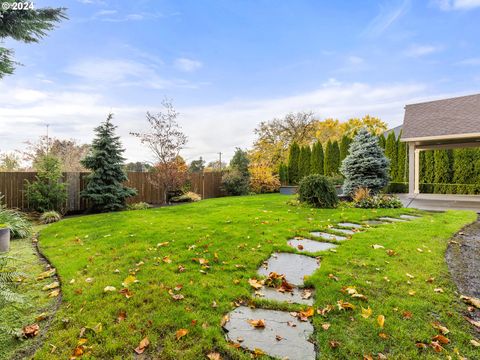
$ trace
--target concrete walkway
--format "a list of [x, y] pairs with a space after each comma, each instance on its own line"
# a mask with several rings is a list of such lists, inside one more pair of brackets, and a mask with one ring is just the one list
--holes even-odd
[[419, 194], [414, 197], [411, 197], [407, 194], [397, 194], [405, 207], [410, 208], [415, 208], [423, 210], [435, 211], [458, 210], [473, 210], [480, 214], [480, 195], [463, 195], [441, 194]]

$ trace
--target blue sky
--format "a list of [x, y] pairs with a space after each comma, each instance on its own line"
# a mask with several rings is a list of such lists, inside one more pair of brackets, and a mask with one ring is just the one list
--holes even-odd
[[254, 138], [253, 130], [259, 122], [282, 116], [291, 111], [311, 110], [320, 118], [332, 117], [341, 119], [368, 114], [380, 117], [393, 127], [402, 123], [403, 107], [406, 103], [480, 92], [480, 0], [396, 1], [204, 0], [109, 1], [105, 0], [46, 0], [34, 2], [36, 7], [67, 6], [69, 18], [39, 44], [23, 44], [7, 40], [6, 45], [15, 49], [18, 60], [24, 64], [15, 74], [0, 81], [0, 152], [21, 148], [22, 142], [44, 134], [47, 122], [54, 136], [90, 141], [93, 128], [112, 110], [130, 160], [150, 159], [149, 154], [128, 132], [145, 128], [145, 111], [158, 111], [163, 97], [172, 98], [181, 115], [180, 122], [190, 141], [183, 155], [189, 160], [202, 156], [211, 161], [219, 150], [230, 156], [236, 146], [250, 147]]

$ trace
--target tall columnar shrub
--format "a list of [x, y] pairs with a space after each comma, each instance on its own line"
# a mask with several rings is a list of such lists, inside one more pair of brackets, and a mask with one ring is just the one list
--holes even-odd
[[34, 182], [26, 182], [26, 196], [28, 200], [30, 208], [39, 212], [43, 212], [53, 210], [61, 212], [65, 209], [65, 205], [67, 197], [67, 189], [66, 184], [62, 182], [61, 161], [56, 157], [50, 155], [42, 156], [37, 163], [37, 174]]
[[400, 141], [401, 137], [400, 135], [397, 140], [398, 155], [397, 158], [397, 167], [396, 182], [407, 182], [408, 180], [408, 154], [407, 143], [403, 142]]
[[91, 211], [100, 212], [115, 211], [125, 208], [127, 198], [136, 194], [136, 190], [124, 186], [122, 183], [128, 179], [124, 169], [124, 159], [122, 155], [124, 151], [121, 144], [119, 136], [114, 135], [116, 127], [112, 123], [113, 114], [109, 114], [106, 120], [99, 125], [95, 130], [96, 135], [92, 143], [91, 149], [89, 153], [81, 162], [83, 166], [91, 171], [87, 178], [88, 182], [86, 188], [81, 193], [82, 197], [90, 201]]
[[385, 150], [386, 142], [386, 140], [384, 134], [380, 134], [382, 135], [379, 135], [378, 140], [379, 138], [379, 146], [383, 149]]
[[286, 185], [289, 183], [288, 178], [288, 168], [286, 164], [282, 163], [281, 163], [279, 167], [279, 178], [280, 182], [282, 185]]
[[469, 149], [465, 148], [463, 149], [457, 149], [453, 150], [453, 183], [456, 184], [456, 192], [460, 194], [469, 194], [473, 193], [473, 188], [471, 184], [474, 184], [476, 179], [475, 168], [475, 161], [476, 149]]
[[300, 153], [299, 164], [299, 178], [300, 180], [304, 177], [310, 174], [311, 153], [310, 147], [308, 146], [303, 146], [301, 149]]
[[333, 161], [332, 159], [333, 169], [333, 174], [339, 174], [340, 164], [341, 166], [340, 157], [340, 150], [339, 146], [338, 141], [333, 141], [332, 144], [332, 155]]
[[452, 180], [452, 163], [453, 158], [451, 150], [435, 150], [434, 153], [435, 168], [435, 172], [434, 183], [435, 181], [434, 192], [437, 193], [446, 193], [451, 192], [451, 187], [445, 186], [445, 184], [450, 184]]
[[424, 182], [430, 184], [434, 183], [435, 179], [435, 166], [434, 151], [432, 150], [426, 150], [425, 153], [425, 169]]
[[298, 184], [299, 178], [299, 165], [300, 149], [299, 145], [295, 142], [290, 146], [289, 152], [288, 165], [288, 177], [291, 184]]
[[419, 156], [419, 182], [421, 183], [425, 183], [425, 174], [426, 166], [425, 151], [420, 151]]
[[311, 173], [314, 174], [318, 174], [323, 175], [324, 173], [324, 156], [322, 144], [319, 142], [315, 142], [312, 148], [311, 161]]
[[397, 164], [398, 164], [397, 160], [398, 154], [397, 147], [397, 143], [394, 132], [392, 130], [388, 135], [386, 140], [385, 153], [385, 154], [390, 161], [390, 177], [391, 181], [396, 179], [397, 171]]
[[324, 162], [324, 175], [329, 176], [333, 175], [333, 166], [334, 166], [332, 162], [333, 158], [333, 156], [332, 151], [333, 153], [332, 142], [328, 140], [325, 147]]
[[388, 184], [389, 178], [389, 161], [378, 143], [378, 138], [372, 135], [365, 129], [361, 129], [354, 139], [350, 147], [350, 152], [344, 160], [340, 170], [345, 178], [343, 186], [343, 191], [347, 194], [353, 194], [359, 188], [368, 188], [372, 193], [376, 193], [383, 189]]
[[340, 144], [340, 164], [342, 163], [345, 158], [348, 154], [349, 150], [349, 147], [351, 143], [351, 138], [346, 135], [343, 135]]

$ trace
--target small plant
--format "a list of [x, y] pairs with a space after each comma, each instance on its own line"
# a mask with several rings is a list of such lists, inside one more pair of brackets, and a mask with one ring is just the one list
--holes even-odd
[[197, 202], [201, 200], [201, 196], [198, 194], [189, 191], [181, 195], [177, 196], [171, 198], [170, 201], [174, 203], [189, 202]]
[[2, 307], [8, 303], [13, 303], [20, 304], [24, 302], [23, 297], [14, 291], [15, 285], [15, 280], [23, 275], [23, 274], [17, 271], [11, 264], [14, 259], [10, 256], [0, 254], [0, 304]]
[[222, 175], [222, 189], [229, 195], [244, 195], [248, 194], [249, 190], [249, 178], [243, 174], [238, 170], [232, 170]]
[[354, 206], [358, 208], [401, 208], [403, 205], [399, 198], [393, 195], [380, 194], [370, 196], [366, 196], [361, 198], [357, 201], [354, 200]]
[[127, 210], [145, 210], [151, 208], [151, 205], [145, 202], [137, 202], [139, 203], [135, 203], [127, 205]]
[[48, 224], [60, 221], [62, 217], [61, 216], [58, 212], [54, 211], [45, 211], [40, 217], [40, 221], [44, 224]]
[[355, 191], [352, 198], [355, 203], [358, 203], [370, 197], [370, 188], [360, 187], [355, 190]]
[[24, 238], [29, 236], [32, 231], [32, 227], [30, 222], [21, 212], [5, 208], [5, 207], [2, 203], [3, 196], [0, 196], [0, 223], [2, 224], [10, 229], [12, 238]]
[[329, 179], [322, 175], [315, 174], [304, 177], [300, 182], [298, 192], [300, 201], [319, 208], [332, 208], [336, 207], [338, 203], [338, 199], [335, 188]]

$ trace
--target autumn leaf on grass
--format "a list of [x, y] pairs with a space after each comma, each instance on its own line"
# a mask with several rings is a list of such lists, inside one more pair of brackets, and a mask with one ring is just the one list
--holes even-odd
[[32, 325], [25, 326], [22, 330], [22, 335], [25, 337], [33, 337], [39, 334], [40, 328], [38, 324], [30, 324]]
[[332, 325], [329, 323], [323, 323], [321, 326], [323, 330], [327, 331], [330, 327]]
[[133, 292], [131, 292], [128, 288], [124, 288], [119, 291], [120, 294], [124, 295], [127, 299], [132, 297], [133, 296]]
[[444, 290], [441, 288], [435, 288], [434, 291], [436, 293], [444, 293]]
[[230, 319], [228, 315], [224, 315], [221, 320], [220, 325], [223, 327]]
[[123, 321], [127, 318], [127, 314], [125, 310], [120, 310], [118, 313], [117, 318], [117, 322], [119, 322]]
[[474, 347], [480, 347], [480, 342], [474, 339], [471, 339], [470, 342]]
[[388, 339], [388, 335], [385, 333], [381, 332], [377, 335], [381, 338], [384, 339]]
[[134, 350], [138, 355], [142, 354], [149, 345], [150, 343], [148, 338], [146, 336], [145, 338], [141, 340], [139, 344]]
[[170, 256], [164, 256], [162, 259], [162, 260], [164, 263], [168, 263], [168, 264], [172, 262], [172, 260], [168, 257]]
[[431, 346], [434, 350], [436, 352], [440, 352], [444, 350], [444, 349], [440, 344], [440, 343], [436, 341], [432, 341], [430, 345], [431, 345]]
[[176, 339], [178, 340], [182, 338], [183, 337], [188, 334], [189, 331], [186, 329], [180, 329], [176, 331]]
[[431, 323], [432, 327], [438, 330], [444, 335], [448, 334], [450, 332], [448, 328], [444, 326], [439, 322], [435, 322]]
[[342, 301], [344, 300], [340, 300], [338, 301], [337, 302], [337, 306], [339, 310], [348, 310], [346, 309], [354, 310], [355, 308], [356, 307], [352, 304], [347, 302]]
[[42, 288], [43, 291], [50, 290], [57, 288], [60, 286], [58, 281], [55, 281], [50, 284], [46, 285]]
[[442, 335], [437, 335], [433, 337], [432, 340], [437, 341], [442, 344], [446, 344], [450, 343], [450, 340], [444, 336]]
[[40, 314], [35, 318], [35, 322], [36, 320], [37, 322], [45, 320], [48, 316], [48, 314], [44, 312]]
[[408, 311], [404, 311], [402, 315], [404, 319], [411, 319], [413, 315], [412, 312]]
[[122, 283], [123, 286], [126, 287], [127, 287], [132, 284], [138, 282], [138, 281], [134, 276], [130, 275], [126, 277]]
[[222, 360], [220, 353], [216, 352], [212, 352], [208, 354], [207, 353], [207, 358], [210, 360]]
[[334, 306], [329, 304], [325, 307], [321, 309], [317, 309], [317, 313], [320, 315], [324, 316], [328, 313], [334, 310]]
[[248, 282], [250, 285], [252, 287], [257, 290], [263, 287], [263, 281], [260, 281], [256, 279], [249, 279]]
[[472, 297], [464, 296], [463, 295], [459, 298], [461, 299], [466, 303], [476, 307], [476, 308], [480, 309], [480, 299]]
[[247, 322], [255, 328], [264, 328], [265, 326], [265, 321], [262, 319], [259, 319], [255, 320], [247, 320]]
[[308, 318], [313, 316], [314, 315], [314, 311], [313, 307], [309, 307], [308, 309], [304, 311], [300, 311], [298, 314], [298, 318], [302, 321], [308, 321]]
[[113, 286], [106, 286], [103, 291], [106, 292], [115, 292], [117, 289]]
[[333, 274], [329, 274], [328, 277], [328, 278], [333, 280], [335, 281], [339, 281], [339, 278]]
[[330, 347], [333, 349], [335, 349], [339, 347], [340, 346], [340, 342], [339, 342], [335, 340], [331, 340], [328, 342]]
[[384, 247], [384, 246], [377, 244], [372, 245], [372, 248], [375, 249], [383, 249]]
[[385, 316], [383, 315], [378, 315], [377, 320], [378, 325], [382, 328], [384, 327], [385, 320]]
[[386, 252], [388, 256], [395, 256], [397, 254], [394, 250], [390, 249], [387, 249]]
[[362, 307], [361, 310], [361, 316], [364, 318], [368, 318], [370, 317], [372, 313], [372, 309], [369, 307], [366, 309]]
[[52, 290], [48, 295], [49, 298], [58, 297], [60, 293], [60, 290], [58, 289], [54, 289], [56, 290]]

